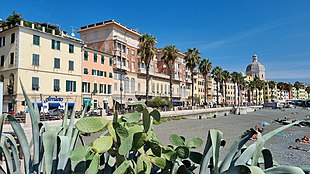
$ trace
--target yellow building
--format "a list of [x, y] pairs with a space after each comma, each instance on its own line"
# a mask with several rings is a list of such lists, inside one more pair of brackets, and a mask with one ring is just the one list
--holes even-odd
[[11, 110], [20, 111], [24, 111], [24, 98], [22, 94], [21, 85], [19, 79], [21, 80], [31, 101], [39, 103], [40, 108], [44, 108], [45, 111], [52, 108], [64, 107], [64, 103], [68, 100], [70, 108], [75, 104], [79, 110], [81, 107], [81, 89], [79, 84], [81, 84], [81, 47], [82, 45], [80, 40], [69, 36], [64, 32], [55, 26], [21, 21], [20, 24], [1, 30], [0, 35], [2, 42], [0, 49], [1, 64], [0, 69], [0, 78], [4, 83], [4, 92], [3, 111], [8, 112]]

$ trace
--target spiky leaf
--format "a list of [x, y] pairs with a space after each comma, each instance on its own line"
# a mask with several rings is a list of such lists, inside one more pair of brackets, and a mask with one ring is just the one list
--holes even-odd
[[98, 132], [104, 128], [108, 123], [109, 121], [107, 119], [100, 117], [85, 117], [81, 119], [76, 123], [76, 128], [82, 132], [89, 133], [93, 133]]

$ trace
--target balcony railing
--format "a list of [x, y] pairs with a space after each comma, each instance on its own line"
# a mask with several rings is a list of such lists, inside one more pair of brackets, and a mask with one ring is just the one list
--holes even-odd
[[[146, 74], [146, 69], [145, 68], [141, 68], [141, 66], [138, 70], [138, 72], [142, 74]], [[154, 73], [153, 69], [149, 69], [149, 73], [150, 75], [154, 75]]]
[[121, 69], [127, 71], [129, 71], [129, 67], [125, 65], [121, 65], [120, 62], [116, 62], [115, 65], [116, 68]]

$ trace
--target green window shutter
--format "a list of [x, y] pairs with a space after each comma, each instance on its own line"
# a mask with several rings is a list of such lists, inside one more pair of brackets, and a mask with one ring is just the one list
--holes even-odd
[[87, 83], [87, 89], [88, 87], [87, 91], [89, 94], [90, 90], [90, 83]]
[[87, 62], [88, 58], [88, 51], [84, 51], [84, 60], [86, 60]]
[[111, 91], [112, 85], [108, 85], [108, 94], [111, 94]]
[[106, 84], [104, 84], [104, 94], [106, 94]]
[[52, 40], [52, 43], [51, 48], [54, 49], [55, 49], [55, 40]]
[[70, 81], [66, 80], [66, 92], [69, 92], [69, 89]]
[[94, 62], [97, 63], [97, 55], [98, 54], [94, 53]]
[[74, 84], [73, 88], [73, 92], [76, 92], [76, 81], [73, 81], [73, 86]]
[[85, 82], [82, 82], [82, 92], [84, 92], [84, 88]]
[[112, 66], [112, 58], [110, 56], [109, 61], [109, 65]]
[[101, 55], [101, 64], [104, 64], [105, 59], [104, 61], [104, 55]]

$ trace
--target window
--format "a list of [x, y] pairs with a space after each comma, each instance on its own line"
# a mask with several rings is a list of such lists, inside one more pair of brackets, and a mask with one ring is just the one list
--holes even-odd
[[98, 76], [103, 76], [103, 71], [100, 71], [100, 75]]
[[84, 51], [84, 60], [87, 61], [88, 59], [88, 51]]
[[114, 83], [114, 91], [118, 91], [117, 87], [117, 83]]
[[39, 47], [40, 43], [40, 36], [34, 35], [33, 36], [33, 45], [38, 45]]
[[94, 53], [94, 62], [97, 63], [97, 55], [98, 54]]
[[70, 61], [69, 59], [69, 71], [74, 71], [74, 61]]
[[134, 94], [135, 92], [135, 79], [133, 77], [131, 80], [131, 93]]
[[132, 57], [133, 56], [135, 55], [135, 50], [131, 50]]
[[13, 65], [14, 63], [14, 53], [10, 53], [10, 65]]
[[54, 58], [54, 68], [60, 69], [60, 59], [58, 58]]
[[60, 41], [52, 40], [52, 46], [51, 44], [52, 49], [60, 50]]
[[0, 37], [0, 47], [2, 47], [2, 37]]
[[12, 33], [11, 36], [11, 43], [12, 45], [15, 41], [15, 33]]
[[0, 62], [0, 66], [3, 67], [4, 65], [4, 55], [2, 55], [1, 58]]
[[90, 93], [90, 83], [86, 82], [82, 82], [82, 92]]
[[66, 80], [66, 92], [76, 92], [76, 81], [74, 81]]
[[92, 75], [96, 75], [96, 72], [98, 72], [94, 69], [92, 69]]
[[113, 66], [112, 65], [113, 62], [111, 56], [109, 59], [109, 66]]
[[106, 90], [106, 84], [104, 84], [104, 93], [105, 95], [107, 91]]
[[104, 77], [107, 77], [107, 73], [108, 72], [104, 71]]
[[32, 90], [37, 91], [39, 90], [39, 78], [37, 77], [32, 77]]
[[54, 79], [54, 90], [55, 92], [59, 92], [60, 90], [60, 80], [58, 79]]
[[0, 39], [0, 47], [4, 47], [5, 45], [5, 36], [3, 36], [1, 41], [1, 36]]
[[135, 62], [132, 62], [132, 71], [135, 71]]
[[142, 84], [138, 83], [138, 92], [142, 91], [141, 90], [141, 85]]
[[108, 94], [111, 94], [112, 93], [111, 88], [112, 90], [112, 85], [108, 85]]
[[103, 84], [100, 84], [99, 89], [99, 93], [103, 93]]
[[70, 44], [69, 45], [69, 53], [74, 53], [74, 45]]
[[39, 66], [39, 55], [37, 54], [33, 54], [32, 59], [32, 65], [37, 66]]
[[104, 64], [105, 59], [103, 54], [102, 56], [101, 54], [101, 64]]
[[110, 71], [109, 76], [109, 78], [113, 78], [113, 75]]
[[97, 87], [97, 83], [94, 83], [94, 87], [93, 92], [96, 93], [98, 92]]
[[125, 93], [129, 93], [129, 78], [125, 78], [124, 81], [124, 89], [125, 87], [124, 91], [125, 89]]
[[88, 68], [84, 68], [84, 74], [88, 74]]
[[100, 76], [100, 70], [97, 70], [96, 75], [99, 76]]

